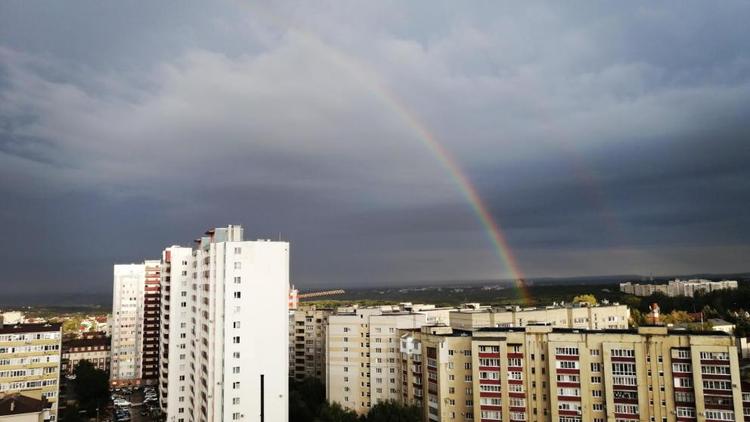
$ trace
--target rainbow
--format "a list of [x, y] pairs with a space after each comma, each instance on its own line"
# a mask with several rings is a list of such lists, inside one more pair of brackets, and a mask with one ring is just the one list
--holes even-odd
[[458, 162], [438, 140], [434, 134], [395, 95], [378, 84], [376, 91], [381, 99], [389, 105], [417, 135], [422, 142], [448, 172], [451, 176], [452, 180], [469, 205], [483, 227], [486, 235], [493, 247], [495, 253], [514, 281], [516, 287], [525, 303], [531, 305], [534, 301], [526, 285], [518, 262], [514, 255], [509, 243], [503, 233], [499, 224], [492, 215], [468, 176], [462, 169]]
[[299, 36], [309, 43], [311, 47], [316, 48], [339, 66], [345, 68], [353, 75], [359, 78], [372, 93], [398, 115], [417, 136], [442, 166], [446, 169], [455, 185], [467, 202], [478, 219], [500, 262], [507, 272], [499, 278], [505, 278], [509, 275], [513, 280], [516, 288], [525, 304], [533, 304], [534, 300], [527, 287], [518, 262], [498, 222], [495, 220], [470, 179], [450, 152], [439, 142], [437, 138], [419, 118], [398, 96], [384, 85], [378, 75], [348, 55], [324, 42], [313, 34], [292, 25], [281, 25], [279, 18], [260, 11], [264, 15], [290, 32]]

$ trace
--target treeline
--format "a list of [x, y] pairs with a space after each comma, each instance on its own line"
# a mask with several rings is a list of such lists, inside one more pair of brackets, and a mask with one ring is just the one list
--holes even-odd
[[421, 422], [421, 410], [415, 406], [404, 406], [394, 401], [380, 402], [374, 405], [367, 415], [358, 416], [355, 412], [343, 408], [337, 403], [329, 404], [325, 399], [324, 387], [320, 380], [313, 378], [306, 378], [301, 381], [289, 379], [289, 404], [290, 422]]

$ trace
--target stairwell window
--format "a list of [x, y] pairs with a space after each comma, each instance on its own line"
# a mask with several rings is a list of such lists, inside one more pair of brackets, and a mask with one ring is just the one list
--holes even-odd
[[234, 262], [234, 269], [241, 269], [241, 262]]

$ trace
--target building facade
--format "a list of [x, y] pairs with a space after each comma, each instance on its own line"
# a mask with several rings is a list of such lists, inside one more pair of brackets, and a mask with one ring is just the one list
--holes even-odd
[[693, 297], [698, 291], [707, 292], [728, 289], [738, 289], [738, 282], [735, 280], [712, 281], [704, 279], [698, 279], [684, 280], [676, 279], [670, 281], [666, 284], [643, 284], [628, 282], [620, 283], [620, 291], [637, 296], [649, 296], [655, 293], [661, 293], [667, 296], [682, 296]]
[[312, 306], [289, 311], [289, 377], [299, 380], [309, 377], [315, 378], [325, 381], [325, 354], [326, 332], [329, 317], [332, 313], [333, 309], [319, 309]]
[[[162, 340], [169, 344], [166, 372], [161, 380], [184, 376], [184, 384], [167, 382], [167, 421], [198, 422], [244, 420], [288, 421], [288, 345], [289, 243], [263, 240], [245, 242], [241, 225], [208, 230], [196, 243], [187, 262], [188, 272], [185, 306], [174, 300], [175, 277], [170, 279], [169, 322]], [[184, 309], [186, 313], [180, 324], [185, 323], [185, 349], [178, 349], [175, 360], [172, 351], [182, 332], [173, 317], [175, 311]], [[171, 257], [171, 278], [175, 273], [175, 257]], [[169, 407], [171, 399], [176, 400], [177, 406]], [[180, 369], [184, 364], [184, 375]]]
[[502, 308], [495, 308], [475, 306], [462, 308], [450, 313], [450, 325], [455, 328], [468, 330], [480, 328], [497, 327], [519, 327], [534, 324], [545, 324], [555, 327], [565, 328], [598, 329], [624, 329], [629, 327], [630, 311], [626, 305], [614, 304], [593, 305], [595, 306], [579, 305], [562, 306], [557, 305], [542, 307], [522, 308], [514, 306]]
[[143, 310], [142, 349], [141, 374], [141, 381], [143, 384], [152, 385], [157, 383], [159, 378], [159, 356], [160, 328], [161, 322], [160, 317], [161, 309], [160, 302], [161, 298], [160, 283], [160, 260], [148, 260], [144, 262]]
[[744, 421], [744, 400], [749, 397], [741, 391], [738, 359], [733, 337], [711, 332], [668, 331], [666, 327], [642, 327], [637, 330], [587, 330], [554, 328], [549, 326], [529, 326], [521, 328], [487, 328], [473, 331], [459, 330], [446, 327], [424, 327], [419, 331], [403, 331], [401, 341], [403, 384], [403, 402], [420, 405], [427, 421], [558, 421], [562, 422], [647, 421]]
[[113, 385], [127, 385], [140, 383], [142, 371], [144, 299], [145, 287], [145, 264], [139, 264], [114, 265], [112, 322], [111, 329], [111, 361], [110, 380]]
[[190, 316], [193, 312], [188, 307], [193, 282], [192, 247], [171, 246], [162, 252], [161, 269], [161, 330], [159, 397], [161, 410], [166, 415], [170, 415], [167, 420], [175, 422], [179, 419], [188, 420], [186, 412], [187, 407], [185, 403], [188, 387], [188, 378], [190, 374], [190, 368], [187, 363], [188, 343], [193, 336], [190, 331], [192, 327]]
[[62, 340], [62, 357], [61, 370], [63, 374], [73, 374], [78, 364], [84, 360], [88, 361], [97, 369], [104, 371], [110, 371], [110, 361], [111, 339], [103, 333], [87, 333], [82, 338], [66, 339]]
[[399, 355], [399, 330], [417, 328], [425, 324], [426, 315], [406, 310], [398, 306], [363, 308], [352, 307], [339, 309], [328, 318], [329, 324], [326, 333], [326, 397], [328, 401], [340, 403], [343, 407], [353, 410], [360, 414], [367, 413], [376, 402], [399, 398], [401, 378], [398, 371]]
[[47, 402], [49, 421], [57, 421], [61, 354], [61, 324], [24, 324], [8, 325], [0, 324], [0, 396], [17, 395], [36, 398]]

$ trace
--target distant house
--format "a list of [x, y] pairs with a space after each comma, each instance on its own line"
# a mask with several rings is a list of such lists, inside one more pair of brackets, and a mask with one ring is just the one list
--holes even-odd
[[707, 320], [712, 325], [712, 330], [725, 332], [729, 334], [733, 334], [735, 328], [735, 324], [733, 324], [722, 319], [715, 318]]

